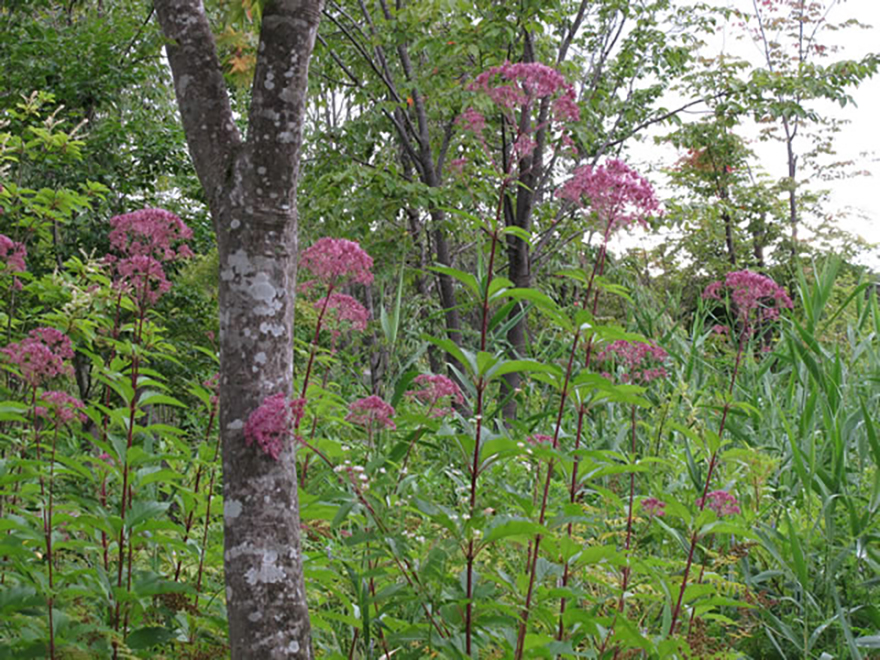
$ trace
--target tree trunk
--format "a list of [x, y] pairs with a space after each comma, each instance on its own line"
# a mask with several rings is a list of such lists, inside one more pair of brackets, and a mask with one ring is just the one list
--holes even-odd
[[766, 219], [766, 212], [761, 214], [760, 225], [753, 230], [753, 252], [758, 269], [762, 272], [765, 267], [764, 244], [764, 239], [766, 231], [765, 227]]
[[797, 165], [797, 156], [794, 152], [794, 134], [790, 131], [787, 122], [785, 123], [787, 148], [789, 187], [789, 219], [791, 230], [791, 252], [792, 268], [798, 252], [798, 214], [796, 185]]
[[[515, 226], [530, 234], [532, 223], [532, 215], [539, 192], [537, 188], [543, 174], [543, 158], [547, 135], [546, 126], [548, 122], [550, 104], [548, 99], [543, 99], [539, 107], [535, 133], [536, 145], [533, 153], [521, 159], [517, 164], [519, 171], [515, 210], [509, 202], [509, 198], [505, 200], [505, 217], [507, 226]], [[518, 237], [510, 235], [507, 241], [508, 271], [509, 278], [518, 289], [531, 287], [531, 257], [529, 245]], [[507, 338], [511, 348], [510, 359], [521, 359], [526, 357], [527, 318], [523, 316], [508, 329]], [[515, 419], [517, 412], [517, 403], [515, 393], [522, 383], [522, 373], [512, 372], [504, 375], [503, 397], [507, 399], [502, 409], [505, 419]], [[526, 30], [523, 62], [535, 61], [531, 34]], [[531, 127], [531, 109], [525, 105], [521, 110], [520, 131], [524, 132]], [[522, 313], [523, 303], [517, 303], [510, 312], [511, 320]]]
[[[728, 259], [731, 265], [735, 267], [737, 259], [736, 256], [734, 235], [733, 222], [730, 212], [725, 210], [721, 213], [725, 228], [725, 238], [728, 255]], [[721, 199], [726, 199], [726, 197]]]
[[265, 3], [246, 143], [236, 129], [212, 34], [201, 0], [155, 0], [155, 9], [168, 43], [166, 48], [190, 153], [208, 200], [217, 236], [220, 270], [220, 427], [223, 461], [226, 598], [232, 659], [309, 659], [313, 657], [303, 575], [294, 444], [288, 444], [277, 462], [244, 441], [243, 429], [248, 416], [268, 395], [292, 391], [292, 352], [297, 246], [296, 193], [308, 71], [322, 6], [321, 0], [271, 0]]
[[[415, 287], [420, 298], [426, 302], [429, 298], [425, 274], [428, 264], [426, 242], [421, 221], [418, 213], [415, 209], [407, 208], [406, 213], [409, 220], [410, 230], [413, 242], [416, 248], [418, 262], [416, 270]], [[442, 374], [443, 367], [437, 354], [437, 349], [433, 344], [429, 344], [427, 350], [430, 368], [433, 374]], [[429, 313], [425, 307], [421, 306], [420, 318], [425, 328], [429, 326]]]

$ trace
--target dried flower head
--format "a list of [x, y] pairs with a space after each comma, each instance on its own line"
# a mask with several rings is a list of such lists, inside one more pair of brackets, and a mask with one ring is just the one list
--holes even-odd
[[23, 379], [34, 387], [61, 374], [69, 373], [69, 366], [65, 364], [65, 360], [71, 359], [74, 355], [69, 338], [55, 328], [41, 327], [31, 331], [28, 337], [17, 343], [10, 344], [0, 352], [6, 355], [10, 363], [18, 367]]
[[375, 395], [372, 395], [358, 400], [349, 405], [349, 413], [345, 419], [350, 422], [369, 428], [375, 426], [387, 428], [392, 430], [396, 430], [396, 425], [390, 418], [396, 414], [394, 408]]
[[429, 415], [433, 417], [443, 417], [453, 412], [452, 407], [445, 407], [437, 405], [443, 400], [448, 398], [449, 403], [453, 405], [460, 405], [464, 403], [464, 398], [458, 385], [446, 376], [429, 374], [421, 374], [413, 379], [413, 384], [422, 388], [407, 391], [405, 395], [429, 406]]
[[315, 244], [304, 250], [301, 256], [301, 265], [309, 271], [326, 285], [335, 287], [349, 281], [365, 284], [370, 284], [373, 280], [371, 269], [373, 265], [373, 260], [360, 246], [357, 242], [326, 237], [318, 240]]
[[576, 169], [574, 175], [556, 192], [556, 196], [589, 210], [596, 219], [606, 238], [619, 228], [625, 228], [635, 223], [647, 227], [647, 219], [660, 210], [660, 204], [650, 183], [622, 161], [610, 158], [605, 164], [597, 167], [586, 165]]
[[245, 425], [244, 433], [247, 446], [255, 444], [274, 460], [278, 460], [287, 439], [295, 433], [295, 429], [304, 415], [305, 403], [304, 399], [289, 400], [284, 392], [265, 398], [261, 405], [251, 413]]

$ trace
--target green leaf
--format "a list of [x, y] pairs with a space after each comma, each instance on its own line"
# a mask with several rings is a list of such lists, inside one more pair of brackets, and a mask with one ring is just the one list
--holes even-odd
[[469, 372], [473, 374], [477, 373], [477, 367], [475, 358], [471, 352], [466, 355], [464, 351], [455, 344], [452, 340], [444, 338], [437, 338], [423, 333], [422, 338], [438, 347], [453, 357], [461, 364], [467, 368]]
[[789, 538], [796, 574], [803, 590], [807, 592], [808, 577], [808, 573], [803, 551], [800, 544], [800, 539], [787, 511], [786, 518], [788, 526]]
[[145, 391], [140, 397], [138, 401], [138, 406], [155, 405], [169, 405], [184, 408], [188, 407], [183, 402], [171, 396], [152, 391]]
[[513, 235], [529, 245], [532, 246], [532, 239], [530, 233], [521, 227], [513, 225], [515, 226], [509, 226], [499, 231], [500, 235]]
[[540, 362], [533, 360], [509, 360], [497, 364], [493, 367], [485, 374], [487, 380], [502, 376], [509, 373], [518, 373], [539, 372], [557, 375], [560, 369], [554, 365], [546, 365]]
[[152, 626], [139, 628], [127, 636], [125, 644], [132, 650], [143, 650], [169, 642], [174, 636], [174, 632], [163, 627]]
[[480, 297], [480, 288], [476, 278], [474, 275], [452, 268], [444, 266], [431, 266], [429, 270], [449, 276], [463, 284], [468, 289], [478, 298]]
[[125, 521], [126, 526], [131, 529], [144, 522], [165, 512], [170, 506], [171, 502], [143, 501], [135, 501], [130, 509], [126, 512]]
[[526, 520], [509, 520], [495, 526], [486, 533], [483, 539], [485, 543], [490, 543], [502, 539], [516, 537], [531, 538], [539, 534], [543, 535], [548, 533], [548, 529], [544, 526], [534, 522]]
[[182, 479], [184, 475], [179, 472], [169, 469], [154, 467], [142, 469], [138, 471], [136, 482], [143, 486], [158, 482], [172, 482]]

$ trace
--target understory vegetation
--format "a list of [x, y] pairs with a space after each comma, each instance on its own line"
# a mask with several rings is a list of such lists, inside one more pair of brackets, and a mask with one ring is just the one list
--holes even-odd
[[[880, 647], [880, 315], [875, 273], [821, 246], [840, 240], [837, 231], [805, 220], [821, 197], [753, 173], [753, 154], [735, 132], [747, 111], [777, 121], [791, 148], [793, 125], [818, 118], [787, 111], [811, 98], [831, 97], [874, 73], [875, 61], [812, 74], [827, 87], [789, 94], [759, 76], [744, 84], [697, 68], [673, 30], [663, 38], [630, 3], [604, 3], [586, 37], [572, 38], [577, 62], [566, 61], [555, 33], [540, 35], [555, 15], [522, 9], [526, 36], [506, 32], [504, 11], [486, 20], [486, 49], [475, 54], [471, 8], [400, 7], [351, 34], [345, 7], [331, 3], [324, 24], [342, 45], [319, 44], [301, 191], [294, 349], [294, 388], [277, 388], [237, 426], [250, 452], [270, 463], [295, 447], [303, 568], [315, 657], [327, 659], [510, 658], [872, 658]], [[225, 573], [243, 547], [224, 547], [224, 525], [247, 513], [239, 500], [223, 498], [217, 283], [223, 276], [204, 202], [170, 110], [171, 90], [154, 55], [162, 40], [149, 24], [106, 9], [126, 37], [122, 57], [144, 55], [112, 81], [84, 106], [71, 89], [32, 91], [10, 77], [0, 107], [0, 658], [223, 658], [229, 655]], [[623, 99], [624, 82], [648, 75], [630, 59], [648, 45], [664, 57], [651, 76], [674, 75], [704, 93], [708, 114], [692, 124], [677, 123], [665, 138], [683, 154], [666, 168], [667, 187], [629, 161], [623, 145], [641, 122], [659, 123], [663, 112], [639, 116], [663, 91], [643, 88]], [[34, 15], [0, 6], [0, 52], [31, 63], [31, 42], [11, 38], [41, 29], [63, 43], [76, 27], [97, 53], [116, 48], [82, 8], [69, 14], [48, 3]], [[218, 34], [231, 90], [244, 97], [258, 5], [245, 1]], [[619, 11], [639, 21], [592, 79], [576, 73]], [[286, 590], [290, 577], [267, 552], [244, 579]], [[370, 29], [379, 80], [345, 64]], [[415, 64], [402, 54], [424, 34], [423, 21], [450, 31]], [[273, 299], [256, 275], [251, 287], [257, 317]], [[498, 41], [530, 53], [514, 64], [488, 47]], [[633, 248], [627, 236], [644, 232], [658, 236], [652, 248]], [[272, 357], [257, 353], [254, 374]]]

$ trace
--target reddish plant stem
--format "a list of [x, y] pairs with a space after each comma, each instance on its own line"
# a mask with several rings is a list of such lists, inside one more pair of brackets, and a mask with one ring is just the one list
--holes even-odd
[[[120, 328], [120, 321], [122, 290], [120, 290], [117, 296], [112, 334], [113, 340], [118, 340]], [[102, 530], [101, 535], [101, 539], [103, 550], [104, 570], [109, 573], [110, 569], [109, 550], [109, 541], [106, 532]], [[104, 413], [102, 423], [102, 440], [106, 443], [108, 434], [109, 415]], [[101, 493], [101, 503], [103, 507], [107, 507], [106, 476], [106, 472], [102, 480]], [[104, 396], [104, 408], [109, 410], [111, 393], [112, 388], [108, 385], [105, 385]], [[115, 347], [111, 349], [109, 362], [112, 362], [116, 355]], [[115, 646], [114, 648], [114, 658], [116, 655]]]
[[201, 587], [205, 559], [206, 555], [207, 539], [210, 521], [211, 505], [213, 496], [216, 471], [216, 464], [219, 456], [220, 446], [220, 434], [218, 433], [217, 439], [215, 445], [214, 457], [213, 455], [206, 501], [206, 506], [205, 521], [200, 552], [199, 566], [197, 572], [195, 603], [197, 606]]
[[355, 627], [354, 633], [349, 652], [348, 656], [348, 660], [353, 660], [356, 647], [359, 636], [360, 629]]
[[[580, 447], [580, 441], [582, 436], [583, 424], [586, 411], [585, 406], [581, 405], [578, 408], [578, 416], [576, 436], [574, 448], [575, 452], [570, 489], [570, 504], [574, 504], [576, 500], [579, 458], [576, 454]], [[559, 622], [557, 636], [557, 640], [561, 641], [564, 635], [564, 615], [566, 607], [566, 598], [563, 596], [560, 600]], [[566, 560], [564, 565], [563, 578], [563, 588], [567, 587], [569, 578], [570, 568], [570, 562]], [[569, 522], [567, 526], [567, 535], [570, 540], [573, 532], [573, 523]]]
[[415, 445], [425, 432], [425, 428], [421, 427], [415, 434], [409, 445], [406, 453], [402, 462], [396, 485], [399, 485], [401, 481], [406, 474], [406, 470], [411, 453]]
[[[397, 557], [393, 549], [391, 556], [398, 570], [403, 576], [407, 583], [414, 591], [424, 593], [425, 590], [410, 562], [405, 558], [401, 559]], [[377, 527], [386, 537], [390, 535], [389, 530], [356, 483], [350, 482], [359, 501], [369, 513]], [[434, 617], [424, 602], [420, 602], [422, 608], [430, 622], [441, 638], [446, 639], [449, 635], [449, 631], [440, 625]], [[334, 472], [335, 464], [322, 452], [305, 441], [301, 440], [302, 444], [312, 451]], [[341, 476], [337, 475], [337, 479], [343, 486], [347, 483]]]
[[[500, 186], [493, 228], [491, 235], [490, 255], [482, 304], [480, 350], [485, 351], [487, 342], [490, 300], [489, 293], [492, 281], [499, 234], [498, 230], [508, 182], [506, 177]], [[469, 506], [470, 518], [473, 521], [476, 511], [477, 485], [479, 473], [479, 458], [481, 442], [484, 400], [484, 395], [487, 384], [481, 375], [476, 385], [477, 395], [475, 410], [476, 425], [474, 443], [474, 452], [470, 469], [471, 481]], [[474, 565], [476, 554], [476, 546], [472, 536], [468, 541], [466, 555], [466, 596], [465, 619], [465, 640], [466, 654], [472, 657], [473, 643], [473, 617]]]
[[[700, 574], [696, 583], [697, 585], [702, 584], [706, 567], [706, 557], [704, 556], [701, 566]], [[689, 618], [688, 630], [689, 632], [695, 618], [696, 608], [692, 609], [690, 619]], [[710, 537], [709, 542], [711, 548], [711, 543], [712, 539]]]
[[[515, 660], [521, 660], [524, 650], [524, 644], [527, 624], [531, 607], [531, 602], [536, 574], [537, 559], [542, 535], [536, 534], [534, 541], [532, 555], [528, 557], [530, 565], [529, 572], [529, 581], [525, 604], [522, 611], [515, 654]], [[574, 336], [565, 375], [555, 427], [553, 439], [553, 448], [557, 450], [559, 442], [559, 435], [567, 394], [568, 387], [572, 373], [574, 357], [580, 336], [580, 331], [578, 327]], [[542, 524], [546, 513], [547, 495], [553, 474], [554, 460], [548, 462], [548, 468], [544, 486], [544, 494], [539, 515], [540, 524]]]
[[[627, 555], [627, 561], [629, 561], [629, 552], [631, 548], [633, 521], [633, 513], [635, 493], [635, 472], [630, 472], [630, 487], [627, 529], [625, 543], [625, 548]], [[619, 601], [618, 610], [622, 615], [624, 610], [625, 593], [628, 586], [630, 574], [630, 565], [623, 567], [621, 585], [621, 593]], [[631, 408], [631, 452], [634, 457], [636, 451], [636, 408], [634, 404]]]
[[[534, 590], [537, 562], [540, 550], [540, 546], [543, 536], [539, 533], [535, 535], [533, 547], [530, 559], [529, 574], [529, 580], [524, 609], [521, 614], [521, 621], [519, 629], [515, 659], [521, 660], [524, 652], [524, 642], [527, 622]], [[544, 483], [541, 506], [539, 517], [539, 526], [544, 524], [551, 476], [554, 468], [554, 458], [548, 462], [548, 473]]]
[[[108, 538], [106, 532], [102, 530], [101, 535], [101, 540], [103, 551], [103, 560], [105, 572], [110, 573], [109, 547]], [[107, 482], [107, 475], [105, 470], [102, 480], [99, 500], [102, 507], [106, 508], [107, 504], [107, 490], [106, 486]]]
[[[300, 488], [305, 488], [306, 480], [311, 457], [311, 454], [306, 456], [304, 461], [300, 481]], [[318, 415], [313, 415], [312, 426], [310, 434], [310, 442], [313, 442], [316, 434], [318, 419]], [[330, 370], [329, 366], [324, 372], [322, 379], [322, 389], [326, 390], [329, 379]]]
[[[200, 482], [203, 471], [203, 466], [200, 461], [198, 466], [193, 488], [195, 496], [192, 510], [188, 514], [185, 524], [185, 532], [183, 538], [183, 543], [186, 544], [189, 538], [189, 535], [193, 525], [196, 506], [196, 500], [198, 496]], [[210, 438], [217, 410], [217, 406], [212, 404], [209, 418], [209, 422], [206, 431], [204, 440], [206, 444]], [[183, 561], [182, 556], [177, 562], [174, 579], [175, 583], [179, 581]]]
[[49, 660], [55, 660], [54, 617], [53, 613], [54, 603], [54, 556], [52, 538], [53, 521], [54, 466], [59, 429], [57, 418], [50, 457], [50, 465], [48, 489], [48, 501], [44, 513], [44, 531], [46, 542], [46, 552], [48, 572], [48, 583], [49, 595], [47, 599], [49, 639]]
[[[673, 613], [669, 630], [670, 635], [674, 634], [681, 609], [695, 550], [698, 540], [698, 530], [694, 529], [691, 538], [687, 561], [680, 588], [676, 605]], [[741, 362], [745, 341], [749, 326], [746, 324], [740, 335], [735, 365], [728, 390], [728, 396], [732, 395]], [[708, 491], [717, 461], [719, 448], [712, 453], [701, 499], [698, 502], [698, 508], [700, 512], [705, 508]], [[723, 436], [728, 415], [732, 404], [728, 402], [723, 409], [718, 434], [719, 444]]]
[[[133, 556], [135, 545], [135, 540], [133, 536], [130, 535], [128, 547], [127, 566], [126, 589], [130, 593], [132, 588], [133, 570]], [[123, 627], [123, 637], [127, 637], [128, 631], [130, 612], [132, 611], [126, 606]], [[130, 486], [129, 503], [129, 508], [131, 508], [132, 502], [132, 491]]]
[[[118, 545], [117, 587], [121, 590], [123, 583], [123, 570], [126, 557], [125, 550], [125, 515], [128, 507], [131, 503], [133, 493], [129, 482], [130, 470], [128, 454], [133, 444], [134, 430], [137, 410], [139, 369], [140, 361], [139, 354], [135, 351], [132, 360], [130, 381], [132, 390], [131, 400], [129, 404], [129, 420], [127, 434], [127, 447], [123, 471], [123, 477], [122, 492], [120, 502], [120, 512], [121, 526], [119, 534]], [[142, 338], [146, 308], [141, 305], [134, 343], [135, 346], [139, 346]], [[114, 615], [114, 628], [119, 633], [121, 621], [121, 604], [117, 599]], [[114, 658], [118, 657], [118, 646], [114, 645]], [[130, 591], [131, 574], [129, 570], [127, 585]], [[131, 537], [128, 542], [134, 543]]]
[[[542, 482], [542, 475], [540, 461], [537, 466], [537, 470], [533, 486], [532, 503], [532, 507], [536, 508], [539, 503], [540, 486]], [[527, 549], [527, 557], [526, 566], [531, 566], [534, 539], [530, 539]]]
[[[485, 385], [481, 377], [477, 383], [476, 422], [476, 432], [475, 445], [472, 464], [470, 468], [471, 474], [471, 483], [469, 509], [472, 520], [476, 509], [477, 482], [479, 471], [479, 455], [482, 420], [483, 397]], [[467, 566], [466, 571], [466, 595], [467, 599], [465, 613], [466, 639], [466, 652], [468, 656], [472, 657], [473, 599], [473, 568], [476, 555], [474, 538], [470, 538], [468, 542], [466, 557]]]
[[[314, 363], [319, 344], [320, 333], [325, 315], [330, 301], [330, 297], [334, 288], [334, 284], [332, 283], [328, 286], [328, 290], [318, 317], [315, 332], [311, 343], [310, 352], [300, 398], [305, 400]], [[310, 455], [307, 455], [304, 462], [301, 479], [301, 487], [305, 487], [305, 482], [310, 460]], [[312, 428], [311, 439], [313, 440], [316, 432], [317, 422], [317, 416], [314, 416]], [[295, 436], [297, 435], [301, 424], [302, 418], [298, 417], [295, 422]], [[329, 369], [325, 371], [323, 382], [325, 388], [330, 370]]]
[[[319, 343], [320, 333], [325, 315], [330, 301], [330, 297], [335, 285], [331, 283], [328, 287], [327, 294], [317, 320], [315, 332], [313, 338], [300, 398], [305, 399], [311, 374]], [[299, 421], [296, 428], [299, 429]]]
[[[38, 461], [40, 457], [40, 440], [38, 420], [36, 400], [37, 400], [37, 386], [33, 384], [32, 389], [31, 414], [34, 436], [34, 444], [36, 448], [37, 457]], [[10, 509], [14, 508], [18, 503], [19, 480], [14, 481], [13, 495], [10, 501]], [[23, 438], [20, 453], [20, 458], [24, 461], [27, 456], [27, 443]], [[45, 496], [43, 478], [41, 473], [39, 479], [41, 491], [41, 495]], [[0, 585], [5, 584], [5, 578], [6, 574], [5, 571], [0, 576]], [[22, 467], [20, 463], [17, 468], [17, 473], [21, 475]], [[8, 557], [4, 555], [3, 564]], [[13, 531], [8, 529], [7, 536]], [[2, 513], [2, 506], [0, 506], [0, 513]]]
[[[376, 602], [376, 591], [374, 577], [371, 575], [368, 582], [368, 586], [371, 597], [374, 602], [374, 610], [378, 618], [380, 610], [378, 602]], [[381, 626], [378, 627], [379, 636], [384, 652], [384, 657], [389, 658], [391, 657], [385, 636]], [[368, 558], [368, 567], [371, 573], [376, 567], [377, 563]], [[369, 551], [369, 542], [366, 546], [367, 553]]]
[[[540, 547], [541, 535], [537, 534], [535, 538], [534, 549], [529, 570], [529, 581], [525, 603], [521, 616], [515, 652], [515, 660], [522, 660], [527, 626], [530, 613], [536, 575], [538, 551]], [[580, 338], [580, 326], [575, 332], [568, 361], [555, 424], [553, 440], [553, 448], [558, 450], [561, 425], [568, 393], [568, 389], [573, 369], [574, 359]], [[604, 270], [605, 259], [608, 237], [607, 231], [598, 257], [594, 264], [584, 297], [585, 304], [589, 302], [596, 276]], [[545, 479], [544, 496], [539, 517], [542, 525], [546, 512], [547, 493], [553, 476], [554, 460], [548, 463], [548, 471]], [[589, 366], [592, 344], [592, 334], [587, 349], [586, 366]], [[592, 312], [594, 316], [598, 303], [598, 292], [596, 292], [593, 302]], [[576, 474], [573, 469], [573, 480], [576, 485]], [[567, 566], [564, 570], [564, 575], [568, 575]]]

